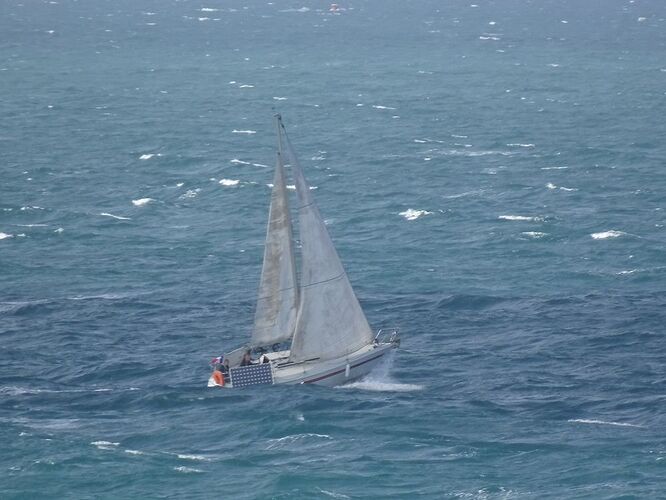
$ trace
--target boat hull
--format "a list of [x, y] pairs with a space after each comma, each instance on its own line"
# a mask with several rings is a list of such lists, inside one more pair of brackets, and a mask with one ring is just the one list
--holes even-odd
[[[342, 385], [364, 377], [384, 359], [390, 350], [397, 347], [397, 342], [387, 342], [368, 345], [345, 357], [324, 361], [315, 360], [301, 363], [293, 363], [273, 364], [272, 369], [272, 385], [285, 384], [289, 385], [302, 384], [310, 384], [331, 387]], [[215, 387], [234, 388], [233, 369], [231, 379], [222, 386], [217, 383], [212, 375], [208, 382], [208, 387]], [[243, 386], [252, 385], [266, 385], [271, 383], [264, 379], [262, 383], [252, 384], [243, 383]], [[260, 365], [254, 365], [259, 371]]]
[[277, 368], [274, 372], [274, 384], [311, 384], [332, 387], [351, 382], [365, 376], [383, 360], [388, 352], [396, 346], [392, 344], [377, 344], [362, 349], [346, 357], [323, 363], [304, 363], [299, 373], [292, 373], [295, 371]]

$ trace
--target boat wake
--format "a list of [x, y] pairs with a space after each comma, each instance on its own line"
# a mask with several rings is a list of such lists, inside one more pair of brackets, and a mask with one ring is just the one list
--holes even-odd
[[381, 364], [378, 365], [366, 376], [355, 382], [336, 387], [342, 389], [356, 389], [369, 391], [386, 392], [411, 392], [423, 390], [423, 385], [413, 384], [399, 383], [392, 378], [390, 374], [394, 358], [394, 354], [392, 351]]

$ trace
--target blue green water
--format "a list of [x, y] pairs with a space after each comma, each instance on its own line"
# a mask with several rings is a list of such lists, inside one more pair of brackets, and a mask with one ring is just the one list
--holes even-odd
[[[659, 1], [353, 1], [331, 14], [327, 1], [3, 1], [0, 12], [0, 498], [602, 498], [658, 498], [666, 496], [666, 213], [666, 4]], [[205, 388], [210, 358], [247, 340], [250, 331], [261, 261], [275, 144], [272, 115], [280, 110], [342, 259], [373, 328], [400, 326], [403, 347], [368, 379], [345, 388], [281, 387], [226, 391]]]

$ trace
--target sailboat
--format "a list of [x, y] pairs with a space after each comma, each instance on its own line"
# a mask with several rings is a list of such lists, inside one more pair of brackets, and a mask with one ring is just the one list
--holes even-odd
[[[248, 343], [213, 360], [214, 369], [207, 386], [229, 388], [273, 384], [314, 384], [328, 386], [340, 385], [364, 377], [393, 349], [400, 345], [398, 329], [382, 329], [375, 334], [369, 325], [341, 262], [288, 137], [280, 115], [276, 115], [277, 143], [277, 157], [272, 190], [262, 268], [252, 333]], [[286, 183], [286, 166], [291, 170], [297, 197], [298, 234], [300, 243], [300, 272], [297, 273], [294, 237]]]

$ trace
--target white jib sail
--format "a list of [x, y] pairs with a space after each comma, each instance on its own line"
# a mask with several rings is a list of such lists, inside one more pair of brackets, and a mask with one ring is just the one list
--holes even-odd
[[293, 335], [296, 318], [298, 301], [298, 290], [296, 278], [291, 219], [289, 210], [282, 159], [278, 156], [271, 198], [263, 262], [252, 336], [252, 345], [267, 345], [289, 339]]
[[301, 273], [300, 302], [291, 349], [290, 359], [295, 362], [318, 358], [323, 360], [341, 357], [351, 353], [372, 342], [373, 334], [371, 329], [356, 297], [302, 172], [297, 159], [287, 139], [289, 158], [296, 186], [299, 203], [299, 234], [302, 247], [301, 258]]

